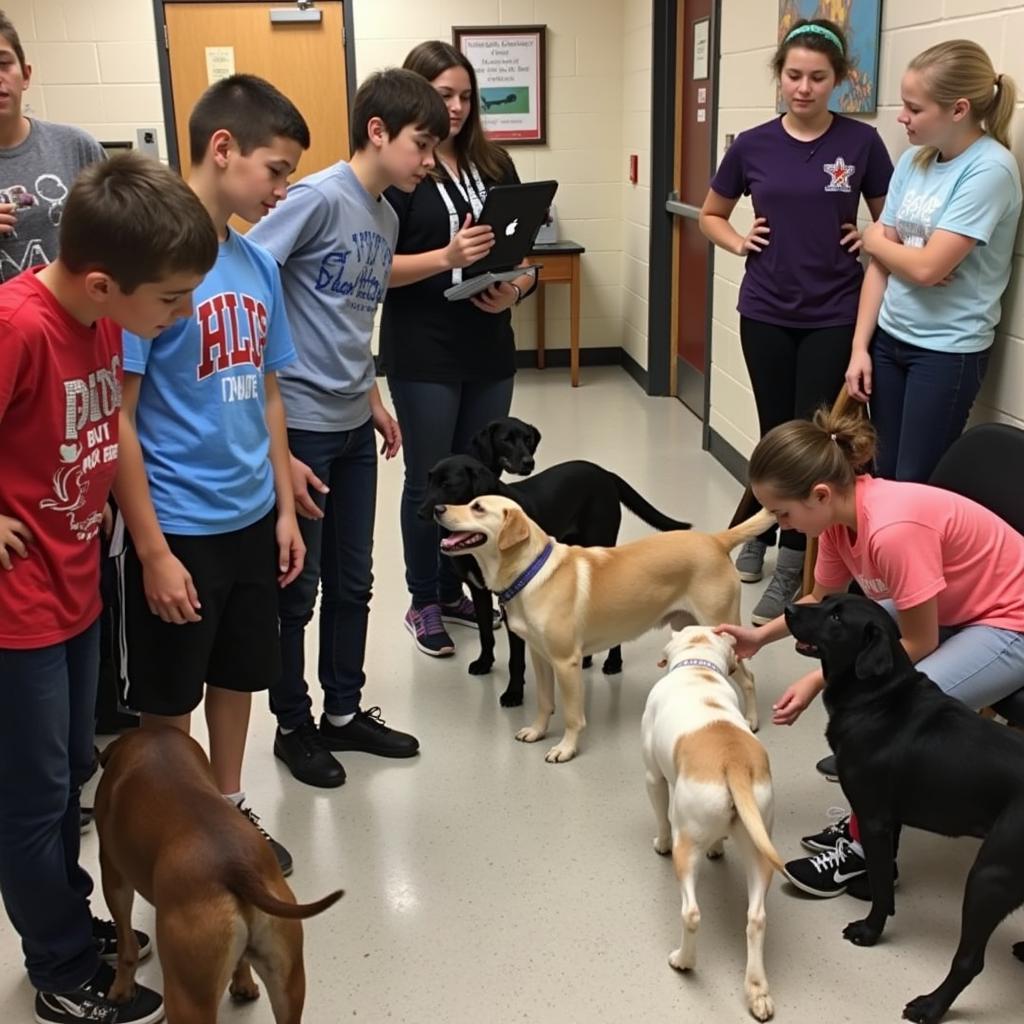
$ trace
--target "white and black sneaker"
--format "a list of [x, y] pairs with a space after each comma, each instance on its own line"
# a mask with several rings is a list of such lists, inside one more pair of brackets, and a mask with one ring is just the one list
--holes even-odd
[[[118, 955], [117, 930], [114, 921], [100, 919], [94, 916], [92, 920], [92, 931], [93, 941], [102, 961], [113, 964], [117, 962]], [[142, 960], [149, 956], [152, 948], [150, 937], [144, 932], [134, 928], [135, 936], [139, 946], [138, 959]]]
[[850, 813], [845, 808], [835, 807], [828, 810], [828, 816], [834, 820], [820, 832], [802, 838], [801, 843], [805, 848], [814, 852], [832, 851], [840, 838], [852, 843], [853, 839], [850, 830]]
[[838, 838], [833, 849], [814, 856], [793, 860], [785, 864], [785, 873], [791, 882], [804, 892], [823, 898], [832, 898], [845, 893], [851, 880], [866, 874], [866, 863], [860, 843]]
[[41, 1024], [79, 1024], [84, 1021], [96, 1024], [153, 1024], [164, 1019], [163, 998], [156, 992], [137, 983], [134, 997], [127, 1003], [113, 1003], [106, 997], [115, 977], [115, 970], [109, 965], [103, 962], [91, 980], [75, 990], [61, 993], [36, 992], [34, 1019]]

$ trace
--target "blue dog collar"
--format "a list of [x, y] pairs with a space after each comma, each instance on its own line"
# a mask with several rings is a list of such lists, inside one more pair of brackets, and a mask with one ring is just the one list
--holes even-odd
[[669, 672], [681, 667], [701, 667], [709, 669], [726, 678], [728, 678], [722, 668], [709, 660], [698, 658], [687, 658], [679, 661], [671, 665]]
[[499, 602], [504, 605], [518, 595], [539, 572], [549, 558], [553, 550], [553, 544], [550, 540], [543, 550], [517, 579], [505, 590], [498, 594]]

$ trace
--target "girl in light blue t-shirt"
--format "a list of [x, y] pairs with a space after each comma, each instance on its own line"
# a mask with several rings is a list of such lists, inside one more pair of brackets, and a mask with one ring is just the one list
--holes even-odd
[[877, 476], [925, 483], [944, 452], [962, 430], [985, 373], [1011, 265], [1022, 194], [1018, 166], [1009, 148], [1008, 130], [1017, 93], [1013, 81], [995, 72], [987, 53], [973, 41], [955, 40], [935, 45], [913, 59], [902, 79], [903, 108], [899, 118], [913, 147], [899, 158], [880, 221], [865, 230], [863, 248], [872, 258], [862, 289], [846, 385], [852, 397], [868, 402], [879, 437]]

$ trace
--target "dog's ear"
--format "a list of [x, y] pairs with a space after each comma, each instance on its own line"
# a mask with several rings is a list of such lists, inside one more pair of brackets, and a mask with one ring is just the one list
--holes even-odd
[[855, 675], [861, 680], [885, 675], [891, 671], [894, 665], [889, 636], [876, 623], [868, 622], [864, 632], [864, 644], [855, 661]]
[[530, 436], [528, 442], [528, 447], [531, 454], [535, 454], [542, 437], [541, 432], [536, 427], [531, 425], [530, 428]]
[[499, 425], [496, 421], [483, 428], [474, 435], [469, 444], [469, 453], [486, 466], [493, 467], [495, 463], [494, 438], [494, 430]]
[[525, 513], [519, 508], [505, 509], [503, 524], [499, 532], [497, 546], [500, 551], [504, 551], [528, 539], [529, 535], [529, 524]]
[[668, 664], [668, 660], [666, 656], [662, 654], [662, 657], [658, 660], [657, 665], [658, 669], [663, 669], [667, 668]]

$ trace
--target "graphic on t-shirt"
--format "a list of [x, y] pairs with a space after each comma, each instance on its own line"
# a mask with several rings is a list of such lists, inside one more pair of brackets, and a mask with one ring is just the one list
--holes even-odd
[[[46, 173], [39, 176], [32, 187], [21, 184], [0, 186], [0, 203], [11, 203], [18, 211], [36, 206], [45, 207], [49, 222], [54, 227], [59, 227], [62, 217], [65, 201], [69, 193], [68, 187], [57, 174]], [[7, 249], [0, 248], [0, 282], [10, 280], [29, 267], [50, 263], [54, 255], [46, 252], [41, 238], [20, 239], [16, 227], [14, 232], [4, 237], [8, 240], [23, 241], [24, 249], [18, 261]]]
[[926, 244], [933, 231], [933, 216], [942, 203], [940, 196], [931, 195], [909, 188], [902, 198], [897, 214], [896, 228], [901, 240], [905, 246], [921, 248]]
[[202, 381], [240, 366], [252, 366], [257, 373], [232, 373], [221, 379], [222, 400], [228, 403], [261, 398], [260, 379], [267, 336], [268, 313], [264, 302], [243, 293], [223, 292], [205, 300], [197, 306], [195, 313], [200, 330], [200, 347], [195, 380]]
[[825, 173], [830, 175], [830, 182], [825, 187], [825, 192], [836, 192], [851, 193], [851, 179], [856, 169], [855, 165], [847, 164], [842, 156], [837, 156], [834, 162], [824, 164], [823, 169]]
[[383, 300], [393, 257], [391, 246], [387, 238], [372, 230], [365, 230], [350, 235], [355, 247], [331, 251], [321, 261], [314, 287], [318, 292], [329, 292], [343, 297], [348, 307], [358, 311], [372, 314]]
[[98, 368], [85, 379], [77, 378], [64, 381], [65, 403], [65, 420], [64, 439], [58, 450], [59, 464], [52, 477], [54, 496], [39, 501], [39, 508], [66, 515], [71, 533], [80, 541], [89, 541], [96, 537], [102, 520], [102, 508], [94, 510], [82, 519], [77, 518], [79, 511], [86, 507], [90, 482], [86, 476], [99, 465], [117, 461], [118, 443], [111, 431], [111, 424], [121, 405], [122, 390], [118, 375], [121, 359], [119, 355], [113, 355], [109, 368]]

